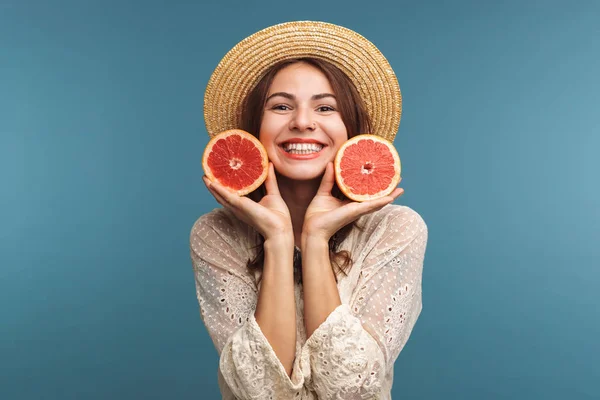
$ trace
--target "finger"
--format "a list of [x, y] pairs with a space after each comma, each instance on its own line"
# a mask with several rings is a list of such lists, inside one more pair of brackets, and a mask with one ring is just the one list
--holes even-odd
[[280, 195], [274, 169], [272, 162], [269, 162], [267, 178], [265, 182], [265, 186], [267, 194], [272, 195]]
[[231, 208], [226, 200], [212, 189], [210, 189], [211, 193], [218, 203], [227, 208]]
[[213, 187], [211, 182], [207, 179], [205, 179], [205, 183], [209, 191], [217, 201], [220, 205], [226, 206], [227, 202], [220, 194], [215, 191]]
[[[368, 214], [381, 209], [387, 205], [393, 202], [395, 198], [391, 194], [380, 198], [356, 204], [356, 208], [354, 211], [358, 217]], [[394, 193], [398, 189], [395, 189]]]
[[212, 181], [209, 189], [213, 193], [219, 196], [219, 198], [224, 202], [219, 202], [223, 205], [238, 209], [241, 208], [240, 205], [241, 197], [227, 188], [217, 181]]
[[394, 199], [403, 193], [404, 189], [400, 188], [396, 188], [390, 195], [363, 202], [356, 202], [348, 200], [343, 202], [344, 205], [332, 212], [332, 217], [341, 221], [343, 221], [341, 226], [344, 226], [354, 221], [362, 216], [381, 209], [394, 201]]
[[334, 184], [335, 178], [333, 166], [333, 162], [329, 162], [326, 167], [320, 186], [317, 192], [317, 195], [330, 195]]
[[238, 219], [244, 222], [249, 225], [253, 224], [251, 220], [247, 218], [247, 213], [241, 209], [234, 206], [224, 198], [217, 193], [213, 189], [209, 189], [219, 204], [220, 204], [225, 208], [232, 212]]
[[218, 196], [220, 197], [214, 190], [212, 185], [214, 184], [212, 182], [205, 174], [202, 178], [205, 185], [210, 193], [216, 198], [218, 202], [222, 204], [219, 198], [216, 197]]
[[376, 210], [377, 209], [382, 208], [393, 201], [393, 198], [389, 196], [385, 196], [371, 201], [361, 203], [361, 215], [364, 215], [372, 212]]
[[262, 206], [259, 205], [250, 198], [243, 196], [239, 196], [235, 193], [232, 192], [220, 183], [215, 181], [216, 182], [212, 182], [211, 187], [209, 188], [219, 203], [230, 210], [243, 221], [247, 222], [246, 216], [253, 220], [259, 220], [262, 216]]
[[404, 194], [404, 189], [402, 188], [396, 188], [389, 196], [393, 198], [393, 200], [394, 200], [403, 194]]
[[258, 204], [249, 198], [245, 197], [241, 197], [230, 191], [218, 182], [213, 182], [204, 176], [203, 179], [209, 191], [222, 206], [229, 210], [239, 219], [249, 225], [256, 226], [256, 222], [264, 219], [262, 212], [263, 207]]

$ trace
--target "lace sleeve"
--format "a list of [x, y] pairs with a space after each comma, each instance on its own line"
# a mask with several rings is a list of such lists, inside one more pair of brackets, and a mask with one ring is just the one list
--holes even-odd
[[294, 398], [305, 382], [301, 374], [296, 373], [290, 378], [254, 318], [258, 292], [254, 279], [246, 267], [248, 253], [244, 248], [244, 238], [235, 236], [237, 231], [232, 221], [222, 212], [218, 213], [214, 212], [202, 216], [194, 225], [190, 239], [190, 250], [201, 317], [220, 356], [220, 372], [229, 389], [239, 399], [257, 399]]
[[334, 310], [309, 339], [302, 350], [301, 365], [306, 377], [309, 367], [312, 374], [310, 382], [320, 399], [367, 399], [378, 398], [390, 388], [383, 385], [387, 374], [391, 372], [394, 363], [409, 337], [422, 309], [421, 292], [422, 271], [428, 233], [426, 224], [420, 216], [408, 207], [392, 211], [376, 228], [381, 234], [374, 234], [362, 251], [369, 252], [362, 265], [360, 276], [350, 304], [342, 304]]

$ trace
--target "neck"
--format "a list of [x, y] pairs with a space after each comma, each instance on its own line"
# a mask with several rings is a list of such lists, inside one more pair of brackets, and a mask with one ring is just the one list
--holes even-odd
[[299, 248], [301, 239], [302, 229], [307, 208], [315, 196], [320, 185], [320, 178], [304, 181], [291, 180], [285, 177], [278, 175], [277, 177], [278, 185], [281, 196], [287, 205], [290, 213], [294, 234], [295, 243]]

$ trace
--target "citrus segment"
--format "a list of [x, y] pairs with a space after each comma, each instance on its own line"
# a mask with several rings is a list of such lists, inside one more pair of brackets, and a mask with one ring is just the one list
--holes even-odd
[[267, 176], [268, 162], [266, 151], [260, 141], [249, 133], [239, 129], [235, 129], [222, 132], [212, 138], [207, 145], [203, 154], [202, 165], [206, 176], [212, 181], [217, 181], [235, 193], [241, 196], [252, 192], [264, 182]]

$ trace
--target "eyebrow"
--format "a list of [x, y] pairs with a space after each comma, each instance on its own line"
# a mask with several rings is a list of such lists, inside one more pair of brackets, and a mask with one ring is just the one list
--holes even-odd
[[[277, 92], [272, 94], [267, 98], [265, 102], [269, 100], [273, 97], [280, 96], [291, 100], [295, 100], [296, 98], [294, 95], [286, 92]], [[319, 93], [321, 94], [316, 94], [311, 97], [311, 100], [318, 100], [329, 97], [336, 99], [336, 96], [330, 93]]]

